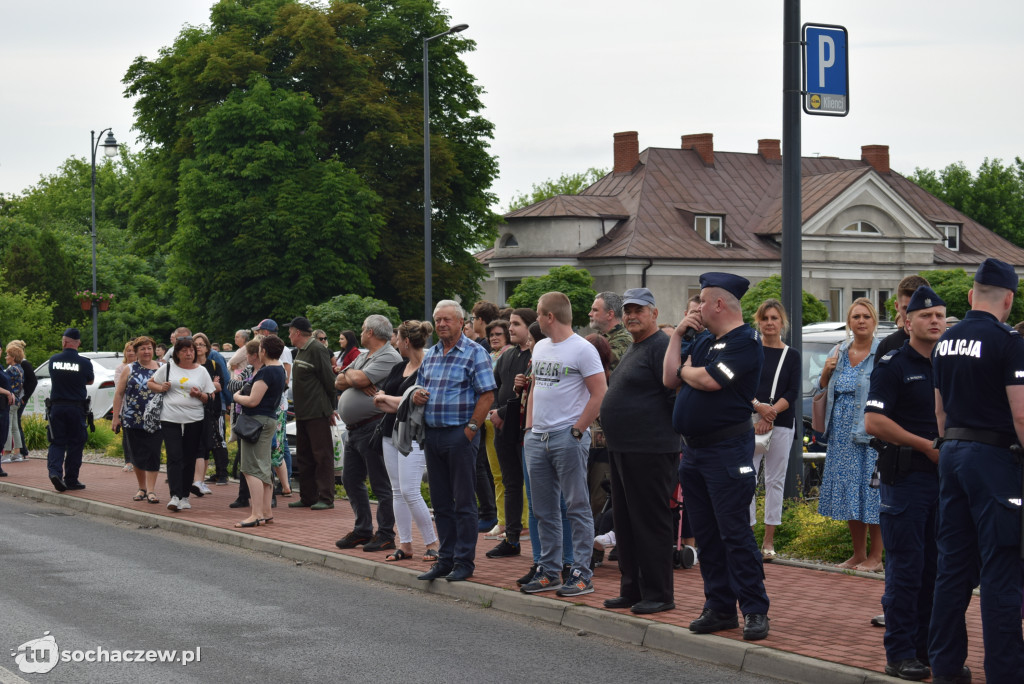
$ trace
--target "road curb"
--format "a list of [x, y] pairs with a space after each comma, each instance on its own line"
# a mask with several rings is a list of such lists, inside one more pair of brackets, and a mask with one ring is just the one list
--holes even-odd
[[752, 674], [811, 684], [827, 681], [831, 684], [881, 684], [893, 680], [880, 673], [799, 655], [762, 645], [713, 635], [697, 635], [682, 627], [655, 622], [637, 617], [473, 582], [418, 581], [419, 570], [381, 563], [374, 560], [334, 553], [187, 520], [172, 518], [0, 480], [0, 493], [18, 496], [81, 512], [173, 532], [281, 557], [301, 563], [321, 566], [348, 574], [451, 598], [510, 613], [543, 621], [692, 659], [730, 667]]

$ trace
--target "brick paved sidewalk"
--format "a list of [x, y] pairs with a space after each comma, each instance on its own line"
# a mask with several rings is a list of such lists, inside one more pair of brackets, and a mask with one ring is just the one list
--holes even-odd
[[[772, 563], [765, 566], [766, 586], [771, 602], [771, 631], [769, 637], [758, 645], [877, 672], [884, 672], [883, 630], [869, 625], [871, 616], [881, 613], [880, 599], [884, 586], [880, 579]], [[211, 487], [213, 495], [191, 498], [192, 510], [175, 514], [165, 508], [169, 499], [163, 473], [159, 476], [157, 490], [162, 502], [157, 505], [130, 500], [138, 489], [134, 473], [123, 473], [120, 467], [85, 463], [80, 476], [88, 489], [63, 494], [162, 516], [177, 518], [228, 530], [247, 515], [247, 510], [227, 508], [237, 495], [237, 484]], [[279, 497], [273, 524], [244, 531], [251, 534], [316, 549], [384, 563], [384, 553], [365, 553], [361, 549], [341, 551], [333, 543], [352, 529], [353, 514], [346, 500], [338, 500], [334, 510], [288, 509], [287, 503], [298, 499]], [[525, 573], [530, 564], [529, 540], [524, 539], [522, 557], [489, 560], [483, 554], [496, 543], [479, 537], [475, 575], [471, 581], [516, 591], [515, 579]], [[699, 569], [675, 570], [675, 610], [646, 617], [653, 621], [685, 627], [702, 612], [703, 592]], [[619, 572], [615, 563], [606, 563], [594, 572], [595, 593], [566, 600], [547, 593], [546, 599], [581, 604], [602, 610], [602, 600], [618, 595]], [[5, 464], [9, 477], [3, 481], [53, 492], [43, 459], [33, 458], [26, 462]], [[976, 682], [984, 682], [979, 601], [973, 600], [966, 618], [970, 639], [968, 662]], [[429, 565], [419, 559], [424, 547], [418, 534], [414, 534], [414, 558], [395, 565], [425, 571]], [[730, 630], [716, 635], [742, 641], [741, 630]], [[631, 615], [629, 611], [607, 611]]]

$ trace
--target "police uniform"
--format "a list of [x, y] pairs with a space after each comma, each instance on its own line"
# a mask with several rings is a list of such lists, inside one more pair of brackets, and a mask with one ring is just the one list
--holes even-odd
[[[690, 630], [698, 632], [710, 632], [737, 626], [735, 614], [737, 602], [744, 616], [762, 616], [766, 631], [769, 601], [764, 588], [762, 559], [749, 524], [749, 503], [754, 494], [756, 482], [752, 461], [754, 437], [750, 406], [756, 392], [763, 363], [763, 349], [757, 334], [749, 325], [744, 324], [717, 338], [712, 335], [698, 337], [692, 346], [691, 366], [704, 368], [722, 388], [716, 391], [703, 391], [684, 383], [677, 397], [673, 412], [673, 426], [684, 438], [683, 456], [679, 469], [686, 508], [700, 552], [700, 567], [705, 589], [705, 613], [690, 625]], [[749, 282], [731, 274], [709, 273], [701, 276], [701, 287], [721, 287], [740, 299]]]
[[[85, 388], [95, 380], [91, 361], [81, 356], [75, 347], [64, 349], [50, 358], [49, 365], [51, 382], [49, 427], [50, 441], [48, 452], [48, 470], [51, 481], [58, 491], [85, 488], [78, 480], [86, 437], [86, 416], [89, 399]], [[69, 328], [63, 333], [66, 338], [80, 340], [80, 332], [74, 328]]]
[[[885, 590], [882, 599], [886, 629], [883, 641], [890, 675], [903, 667], [904, 661], [920, 661], [906, 665], [909, 674], [927, 675], [928, 626], [931, 618], [936, 564], [935, 528], [938, 500], [938, 467], [926, 454], [908, 448], [891, 445], [880, 452], [879, 463], [882, 479], [880, 490], [880, 527], [886, 555]], [[922, 355], [910, 345], [909, 336], [902, 346], [889, 352], [880, 359], [873, 372], [865, 412], [883, 415], [908, 432], [932, 442], [938, 434], [935, 412], [933, 376], [931, 359]], [[913, 295], [907, 313], [945, 304], [929, 287], [922, 286]]]
[[[968, 651], [964, 615], [974, 587], [980, 582], [986, 679], [991, 682], [1024, 682], [1024, 642], [1021, 629], [1022, 573], [1020, 553], [1021, 529], [1021, 462], [1009, 447], [1018, 441], [1005, 388], [1024, 384], [1024, 340], [1011, 328], [986, 311], [973, 310], [942, 336], [933, 353], [934, 382], [945, 412], [944, 440], [940, 448], [939, 473], [938, 556], [935, 601], [930, 627], [929, 652], [934, 677], [963, 681], [963, 665]], [[978, 269], [974, 282], [1016, 291], [1018, 279], [1010, 265], [988, 258]]]

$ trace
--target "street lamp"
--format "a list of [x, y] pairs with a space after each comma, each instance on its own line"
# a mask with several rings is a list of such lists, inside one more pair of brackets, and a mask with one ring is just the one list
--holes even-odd
[[[97, 292], [97, 239], [96, 216], [96, 157], [100, 142], [99, 138], [108, 133], [103, 141], [104, 155], [108, 158], [116, 157], [118, 150], [118, 144], [112, 133], [112, 129], [108, 128], [96, 135], [95, 131], [91, 131], [91, 229], [92, 251], [92, 293]], [[98, 352], [98, 306], [96, 300], [92, 298], [91, 307], [93, 338], [93, 351]]]
[[468, 28], [468, 24], [458, 24], [439, 34], [423, 39], [423, 102], [424, 122], [423, 126], [424, 150], [424, 254], [425, 273], [424, 280], [424, 320], [432, 321], [432, 251], [431, 232], [430, 141], [429, 106], [429, 86], [428, 45], [430, 41], [455, 33], [463, 31]]

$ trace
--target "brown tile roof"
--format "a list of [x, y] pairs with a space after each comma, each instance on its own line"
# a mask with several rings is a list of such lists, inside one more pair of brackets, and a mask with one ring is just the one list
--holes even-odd
[[[706, 166], [695, 150], [649, 148], [640, 153], [640, 162], [631, 173], [608, 174], [576, 196], [557, 196], [504, 216], [510, 222], [541, 217], [593, 217], [622, 219], [611, 232], [595, 246], [578, 255], [581, 259], [598, 258], [777, 260], [782, 257], [776, 240], [782, 229], [782, 164], [765, 160], [760, 154], [714, 151], [714, 166]], [[955, 253], [944, 246], [935, 246], [935, 264], [974, 265], [990, 255], [1024, 267], [1024, 251], [942, 202], [897, 173], [880, 174], [885, 183], [931, 223], [961, 223], [961, 251]], [[874, 170], [866, 161], [832, 158], [803, 158], [802, 218], [805, 223], [856, 181]], [[724, 215], [724, 246], [709, 244], [693, 230], [694, 214]]]

